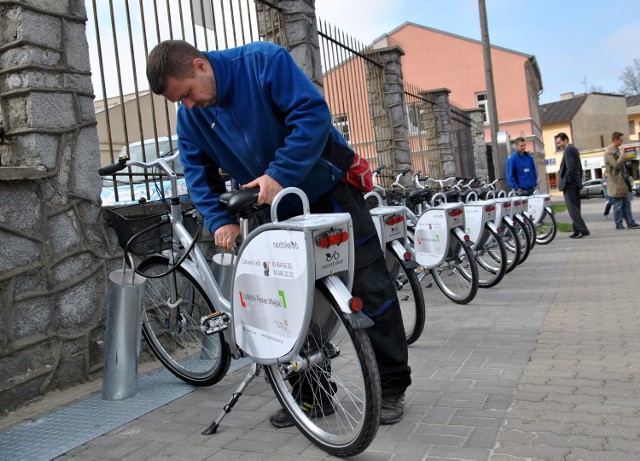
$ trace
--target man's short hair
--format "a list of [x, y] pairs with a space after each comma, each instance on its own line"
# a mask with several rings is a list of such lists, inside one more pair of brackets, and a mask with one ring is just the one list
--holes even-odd
[[560, 132], [554, 137], [557, 138], [558, 138], [564, 141], [568, 141], [569, 139], [566, 133], [562, 132]]
[[516, 144], [516, 145], [522, 142], [526, 142], [526, 140], [522, 137], [518, 137], [514, 140], [514, 144]]
[[618, 131], [616, 131], [612, 133], [612, 139], [611, 137], [612, 142], [615, 141], [624, 136], [624, 134]]
[[205, 55], [192, 45], [182, 40], [167, 40], [162, 42], [152, 49], [148, 56], [146, 73], [150, 86], [152, 92], [156, 94], [163, 94], [166, 90], [165, 85], [167, 77], [171, 77], [179, 79], [189, 78], [194, 76], [194, 72], [191, 65], [194, 59], [199, 58], [206, 59]]

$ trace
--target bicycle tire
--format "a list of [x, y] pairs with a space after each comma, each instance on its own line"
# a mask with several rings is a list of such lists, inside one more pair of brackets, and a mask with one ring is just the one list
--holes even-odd
[[394, 252], [387, 248], [386, 253], [386, 263], [388, 272], [395, 285], [401, 310], [407, 343], [409, 345], [413, 344], [421, 335], [424, 329], [425, 323], [425, 304], [423, 292], [416, 274], [415, 270], [406, 268], [403, 260]]
[[446, 297], [458, 304], [466, 304], [475, 298], [478, 288], [479, 277], [477, 263], [475, 259], [473, 251], [470, 246], [465, 245], [463, 241], [455, 232], [451, 232], [450, 235], [451, 240], [447, 254], [440, 265], [431, 269], [431, 273], [437, 285]]
[[542, 217], [536, 225], [536, 242], [541, 245], [547, 245], [553, 241], [557, 233], [557, 226], [555, 217], [553, 213], [550, 213], [545, 209]]
[[530, 239], [529, 240], [530, 247], [531, 251], [535, 246], [536, 242], [536, 234], [535, 225], [532, 219], [525, 213], [522, 213], [523, 221], [526, 229], [529, 234]]
[[[145, 291], [145, 308], [142, 315], [142, 331], [146, 341], [156, 357], [170, 372], [183, 381], [195, 386], [210, 386], [220, 381], [228, 371], [231, 360], [229, 347], [221, 333], [206, 335], [200, 328], [200, 318], [214, 311], [213, 305], [207, 297], [203, 288], [183, 267], [179, 266], [165, 277], [147, 279]], [[169, 277], [175, 277], [180, 296], [183, 300], [177, 315], [180, 320], [178, 332], [173, 333], [167, 329], [166, 323], [167, 317], [168, 284]], [[142, 261], [138, 268], [139, 272], [150, 274], [167, 272], [169, 260], [163, 256], [153, 256]]]
[[514, 227], [506, 221], [504, 219], [500, 226], [502, 239], [507, 255], [507, 265], [506, 272], [509, 273], [515, 269], [520, 262], [521, 252], [521, 247], [517, 233]]
[[505, 247], [499, 234], [494, 230], [487, 226], [481, 242], [479, 242], [475, 249], [475, 257], [479, 272], [479, 287], [484, 288], [489, 288], [498, 284], [503, 278], [506, 273], [507, 263], [507, 256]]
[[[353, 456], [365, 450], [375, 438], [380, 421], [381, 389], [376, 360], [366, 330], [352, 328], [336, 300], [322, 283], [317, 282], [311, 323], [300, 355], [320, 353], [320, 358], [316, 363], [323, 363], [294, 374], [287, 370], [288, 364], [265, 366], [265, 372], [280, 403], [292, 416], [296, 426], [314, 444], [332, 455], [344, 457]], [[301, 409], [303, 399], [300, 389], [313, 382], [309, 392], [312, 402], [304, 401], [305, 408], [321, 407], [321, 396], [328, 396], [333, 413], [328, 414], [326, 409], [329, 403], [325, 403], [325, 412], [313, 418]], [[293, 386], [291, 380], [302, 382], [302, 386]]]
[[522, 264], [529, 257], [531, 247], [530, 242], [530, 235], [525, 226], [519, 218], [515, 218], [513, 221], [514, 223], [513, 225], [516, 231], [521, 250], [520, 259], [518, 264]]

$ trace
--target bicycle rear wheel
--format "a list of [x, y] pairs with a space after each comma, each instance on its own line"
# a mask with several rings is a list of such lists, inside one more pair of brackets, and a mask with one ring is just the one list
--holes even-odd
[[536, 243], [543, 245], [549, 244], [555, 238], [557, 231], [555, 216], [551, 213], [550, 213], [545, 209], [542, 219], [537, 223], [535, 227], [536, 231]]
[[466, 304], [473, 300], [478, 290], [479, 276], [477, 264], [471, 247], [466, 245], [462, 240], [455, 232], [451, 232], [450, 237], [451, 240], [447, 254], [441, 264], [431, 270], [432, 275], [437, 285], [445, 295], [454, 302], [460, 304]]
[[[215, 384], [224, 377], [230, 365], [231, 357], [229, 347], [221, 333], [206, 335], [200, 328], [200, 318], [214, 311], [213, 307], [201, 285], [180, 265], [171, 273], [163, 277], [147, 279], [145, 291], [145, 307], [142, 318], [142, 332], [150, 348], [163, 365], [172, 373], [183, 381], [196, 386], [207, 386]], [[168, 270], [168, 258], [161, 256], [153, 256], [141, 262], [138, 268], [140, 272], [147, 275], [162, 274]], [[182, 300], [177, 309], [175, 328], [171, 332], [169, 325], [170, 276], [175, 280], [178, 299]]]
[[479, 242], [475, 250], [475, 257], [477, 262], [479, 273], [479, 286], [483, 288], [488, 288], [497, 285], [503, 278], [506, 272], [507, 264], [507, 257], [506, 250], [501, 238], [496, 231], [487, 226], [481, 242]]
[[532, 250], [536, 243], [536, 230], [535, 225], [533, 221], [527, 214], [523, 214], [523, 223], [526, 230], [529, 235], [529, 241], [530, 249]]
[[328, 453], [338, 456], [352, 456], [362, 452], [368, 447], [376, 435], [380, 420], [381, 392], [379, 377], [375, 357], [365, 329], [353, 329], [334, 298], [322, 283], [316, 284], [312, 321], [300, 354], [314, 363], [302, 371], [292, 372], [288, 363], [265, 367], [266, 374], [282, 406], [291, 413], [297, 427], [309, 440]]
[[506, 251], [507, 259], [507, 265], [506, 272], [508, 273], [515, 269], [519, 263], [521, 255], [521, 247], [517, 233], [514, 227], [506, 221], [503, 220], [500, 226], [502, 240]]
[[414, 269], [407, 269], [396, 253], [387, 249], [386, 254], [386, 260], [387, 270], [396, 287], [398, 297], [407, 341], [409, 345], [415, 342], [421, 335], [423, 331], [425, 323], [425, 303], [423, 293]]

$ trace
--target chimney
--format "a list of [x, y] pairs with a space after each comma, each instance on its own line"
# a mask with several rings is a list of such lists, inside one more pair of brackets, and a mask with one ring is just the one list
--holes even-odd
[[574, 97], [574, 92], [566, 92], [568, 93], [563, 93], [560, 95], [560, 99], [562, 100], [566, 100], [571, 99]]

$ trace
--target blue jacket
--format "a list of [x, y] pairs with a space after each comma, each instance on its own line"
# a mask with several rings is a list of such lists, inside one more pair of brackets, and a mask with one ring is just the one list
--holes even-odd
[[177, 115], [178, 143], [186, 180], [192, 199], [205, 219], [205, 224], [212, 233], [222, 225], [235, 222], [218, 203], [218, 195], [226, 189], [219, 173], [220, 167], [241, 184], [245, 184], [266, 173], [284, 187], [294, 186], [301, 188], [307, 195], [311, 203], [334, 186], [350, 165], [354, 155], [344, 139], [332, 125], [330, 111], [323, 97], [285, 49], [267, 42], [256, 42], [237, 48], [222, 51], [204, 52], [213, 68], [217, 84], [217, 101], [213, 107], [187, 109], [181, 103]]
[[533, 189], [537, 187], [537, 174], [534, 159], [530, 153], [526, 152], [521, 157], [518, 152], [514, 151], [509, 158], [507, 162], [506, 172], [508, 185], [514, 190], [521, 189]]

